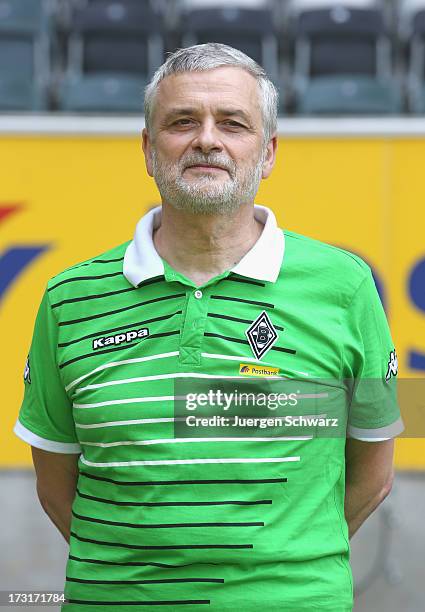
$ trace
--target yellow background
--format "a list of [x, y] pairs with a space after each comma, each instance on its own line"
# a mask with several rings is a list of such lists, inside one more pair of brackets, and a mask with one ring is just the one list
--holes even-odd
[[[0, 253], [11, 247], [47, 244], [51, 247], [26, 268], [5, 294], [0, 304], [1, 313], [0, 334], [2, 345], [2, 407], [0, 453], [0, 466], [27, 466], [31, 463], [29, 447], [12, 433], [23, 391], [22, 373], [31, 337], [35, 314], [47, 279], [70, 265], [89, 258], [131, 238], [137, 221], [147, 209], [160, 201], [153, 181], [147, 176], [138, 138], [119, 136], [32, 136], [4, 137], [0, 138], [0, 205], [19, 203], [23, 208], [0, 224]], [[383, 281], [390, 324], [398, 354], [400, 375], [405, 377], [424, 376], [407, 368], [408, 349], [425, 350], [425, 315], [408, 299], [407, 284], [411, 268], [424, 256], [425, 182], [424, 178], [425, 140], [378, 138], [301, 138], [280, 138], [277, 164], [271, 177], [263, 182], [256, 202], [273, 208], [280, 226], [352, 250], [367, 260]], [[425, 439], [396, 439], [396, 466], [405, 469], [425, 469]]]

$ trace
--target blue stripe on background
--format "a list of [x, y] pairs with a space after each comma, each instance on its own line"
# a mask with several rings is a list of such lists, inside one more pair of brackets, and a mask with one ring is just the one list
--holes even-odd
[[413, 369], [425, 371], [425, 354], [422, 354], [414, 351], [410, 351], [409, 356], [409, 364], [408, 362], [409, 367]]
[[4, 252], [0, 258], [0, 300], [2, 299], [7, 291], [13, 283], [31, 262], [33, 261], [49, 248], [49, 245], [38, 245], [40, 246], [18, 247], [13, 247]]

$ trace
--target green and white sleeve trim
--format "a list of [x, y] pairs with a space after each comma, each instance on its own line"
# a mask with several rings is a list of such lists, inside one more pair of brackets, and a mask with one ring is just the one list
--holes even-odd
[[37, 448], [48, 451], [67, 454], [80, 453], [83, 452], [79, 443], [66, 443], [49, 440], [38, 435], [28, 429], [18, 420], [17, 420], [13, 430], [16, 435], [25, 442]]
[[355, 427], [351, 425], [348, 425], [347, 432], [348, 436], [362, 441], [373, 442], [378, 442], [394, 438], [404, 430], [404, 425], [401, 417], [392, 424], [379, 428], [367, 429]]

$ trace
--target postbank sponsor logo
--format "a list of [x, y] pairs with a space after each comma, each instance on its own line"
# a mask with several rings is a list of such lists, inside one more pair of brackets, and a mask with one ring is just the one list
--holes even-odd
[[239, 374], [247, 376], [268, 377], [275, 376], [279, 376], [280, 368], [266, 366], [241, 363], [239, 369]]

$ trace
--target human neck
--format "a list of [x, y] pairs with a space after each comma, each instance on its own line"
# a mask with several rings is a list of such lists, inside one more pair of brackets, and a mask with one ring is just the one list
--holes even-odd
[[167, 204], [163, 204], [162, 211], [161, 225], [153, 234], [154, 246], [161, 257], [168, 262], [171, 267], [193, 281], [198, 285], [202, 285], [212, 278], [235, 266], [257, 241], [261, 234], [264, 227], [255, 217], [252, 205], [242, 205], [233, 215], [200, 215], [178, 210]]

